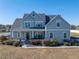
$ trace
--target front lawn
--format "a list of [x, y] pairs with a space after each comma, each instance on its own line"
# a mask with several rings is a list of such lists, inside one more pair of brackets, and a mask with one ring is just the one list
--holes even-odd
[[5, 46], [1, 45], [0, 48], [0, 59], [78, 59], [79, 57], [79, 48], [24, 48], [9, 46]]

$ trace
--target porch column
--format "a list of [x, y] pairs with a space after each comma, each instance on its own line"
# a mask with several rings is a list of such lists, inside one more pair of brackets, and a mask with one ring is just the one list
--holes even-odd
[[11, 31], [11, 37], [15, 37], [13, 35], [13, 31]]
[[34, 38], [34, 31], [32, 31], [32, 38]]
[[45, 39], [47, 39], [47, 31], [45, 31]]
[[24, 38], [24, 34], [25, 36], [24, 32], [21, 32], [21, 38]]
[[20, 32], [20, 39], [22, 36], [22, 32]]

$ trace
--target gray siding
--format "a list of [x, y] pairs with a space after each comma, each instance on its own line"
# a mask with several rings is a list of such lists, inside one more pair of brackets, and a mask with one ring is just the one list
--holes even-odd
[[[19, 18], [15, 20], [15, 21], [12, 27], [11, 34], [12, 37], [14, 37], [14, 38], [18, 38], [18, 33], [20, 34], [19, 37], [26, 37], [26, 34], [22, 33], [23, 30], [24, 32], [29, 32], [29, 30], [32, 31], [32, 37], [35, 34], [33, 33], [34, 31], [38, 31], [39, 32], [39, 29], [34, 29], [34, 28], [32, 28], [30, 29], [30, 27], [34, 27], [36, 24], [39, 24], [37, 23], [39, 21], [41, 23], [41, 20], [43, 23], [42, 24], [45, 26], [44, 31], [45, 31], [45, 39], [53, 40], [52, 39], [57, 38], [59, 40], [59, 42], [63, 42], [64, 39], [70, 39], [70, 24], [66, 22], [60, 15], [55, 15], [55, 16], [48, 16], [44, 14], [37, 14], [37, 13], [33, 12], [29, 14], [25, 14], [23, 18]], [[24, 28], [25, 24], [27, 22], [27, 23], [29, 22], [30, 23], [30, 27], [29, 28]], [[53, 38], [50, 38], [50, 33], [53, 33]], [[67, 33], [67, 38], [64, 38], [64, 33]], [[59, 27], [57, 27], [57, 24], [58, 22], [60, 23], [60, 26]], [[47, 16], [47, 19], [46, 16]], [[48, 20], [48, 21], [45, 20]], [[29, 30], [26, 29], [29, 29]], [[36, 21], [38, 21], [36, 22]], [[42, 31], [42, 29], [41, 30]], [[56, 17], [56, 18], [55, 17]], [[55, 19], [54, 18], [55, 18]], [[46, 23], [47, 22], [47, 23]], [[26, 26], [27, 27], [27, 26]], [[30, 36], [31, 36], [31, 35]]]
[[[46, 25], [46, 29], [70, 29], [70, 25], [60, 16], [58, 16], [48, 24]], [[60, 27], [57, 27], [57, 22], [60, 22]]]
[[[37, 13], [33, 12], [30, 14], [25, 18], [23, 18], [22, 25], [23, 27], [25, 22], [29, 22], [30, 23], [30, 27], [34, 27], [38, 21], [41, 23], [40, 21], [44, 22], [41, 24], [45, 26], [45, 16], [42, 14], [44, 17], [40, 17], [42, 16], [39, 14], [35, 14]], [[37, 21], [37, 22], [36, 23], [36, 21]]]
[[[64, 39], [68, 39], [69, 41], [70, 37], [70, 32], [68, 31], [47, 31], [47, 32], [46, 36], [47, 35], [46, 39], [52, 40], [56, 38], [59, 42], [63, 42]], [[50, 33], [53, 33], [53, 38], [50, 38]], [[64, 38], [64, 33], [67, 33], [67, 38]]]
[[[58, 42], [63, 42], [64, 39], [70, 39], [70, 26], [62, 17], [58, 16], [56, 18], [49, 23], [47, 24], [46, 28], [47, 32], [46, 35], [46, 39], [50, 39], [50, 33], [54, 33], [53, 37], [54, 36], [52, 39], [56, 38], [60, 41]], [[57, 27], [57, 22], [60, 22], [60, 27]], [[64, 38], [64, 33], [67, 33], [67, 38]]]
[[40, 18], [42, 17], [38, 14], [31, 12], [33, 13], [29, 14], [25, 19], [24, 17], [24, 21], [45, 21], [45, 16], [44, 18]]

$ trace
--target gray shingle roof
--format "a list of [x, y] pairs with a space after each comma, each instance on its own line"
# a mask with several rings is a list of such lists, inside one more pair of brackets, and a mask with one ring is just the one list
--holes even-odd
[[45, 17], [46, 19], [46, 23], [45, 21], [46, 25], [52, 18], [56, 16], [57, 15], [46, 15]]
[[[25, 17], [26, 18], [27, 18], [29, 14], [24, 14], [23, 18], [17, 18], [12, 26], [12, 29], [17, 28], [19, 28], [21, 23]], [[42, 14], [38, 14], [39, 17], [41, 17], [41, 19], [45, 19], [45, 24], [47, 24], [52, 18], [56, 16], [57, 15], [48, 15]]]
[[22, 20], [22, 18], [17, 18], [13, 24], [11, 29], [15, 28], [19, 28]]

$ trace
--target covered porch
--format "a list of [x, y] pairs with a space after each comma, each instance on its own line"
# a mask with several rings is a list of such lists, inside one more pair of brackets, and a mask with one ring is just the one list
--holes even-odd
[[11, 33], [12, 35], [12, 37], [19, 38], [25, 38], [29, 40], [34, 39], [45, 39], [45, 29], [34, 29], [36, 30], [32, 29], [26, 29], [28, 30], [22, 29], [24, 30], [20, 29], [22, 30], [16, 30]]
[[24, 31], [20, 32], [20, 34], [22, 36], [19, 36], [25, 38], [29, 40], [34, 39], [44, 39], [45, 37], [45, 31]]

